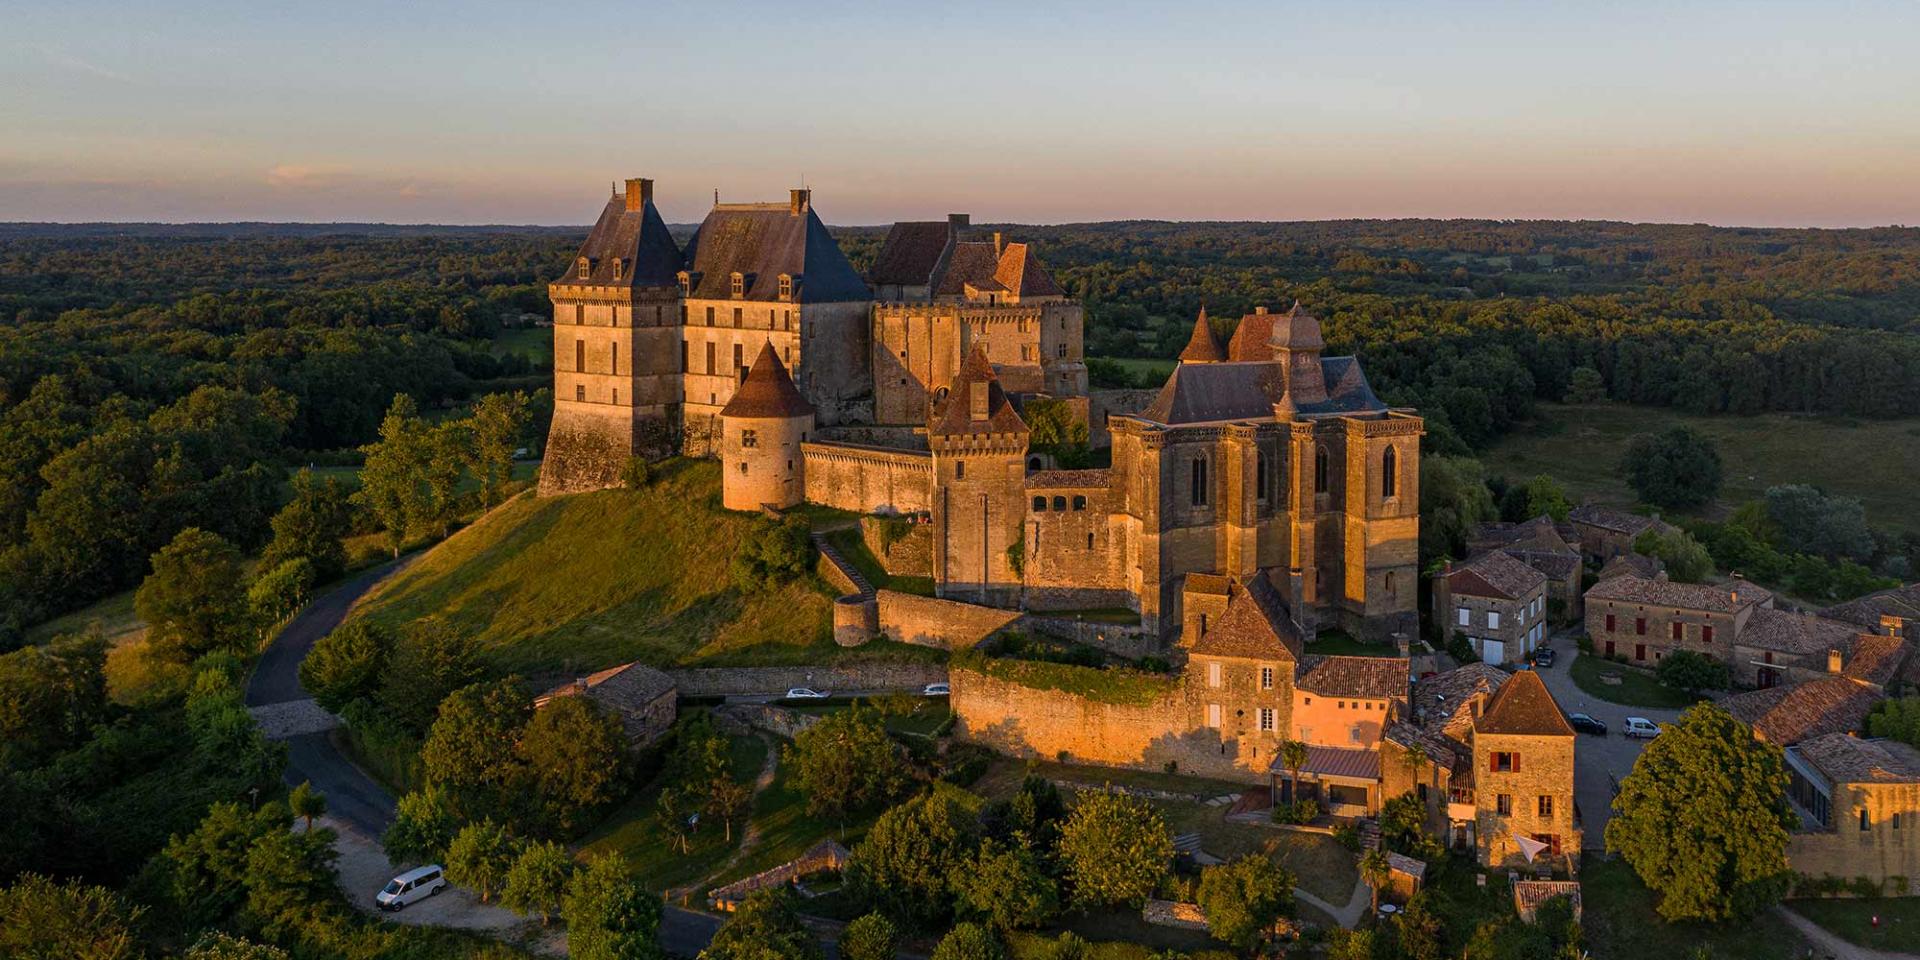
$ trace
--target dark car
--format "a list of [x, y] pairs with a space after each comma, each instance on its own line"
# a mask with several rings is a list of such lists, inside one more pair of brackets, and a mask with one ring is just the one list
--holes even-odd
[[1575, 713], [1567, 716], [1568, 722], [1576, 731], [1605, 737], [1608, 733], [1608, 728], [1604, 722], [1584, 713]]
[[1534, 651], [1533, 658], [1534, 662], [1537, 667], [1550, 667], [1554, 664], [1555, 655], [1552, 648], [1543, 647]]

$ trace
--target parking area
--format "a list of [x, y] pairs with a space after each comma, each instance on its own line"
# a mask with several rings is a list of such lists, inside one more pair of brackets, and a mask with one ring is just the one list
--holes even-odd
[[1558, 659], [1554, 665], [1537, 671], [1564, 713], [1585, 713], [1605, 722], [1610, 732], [1604, 737], [1578, 733], [1575, 750], [1575, 796], [1582, 818], [1584, 847], [1591, 849], [1604, 848], [1604, 828], [1609, 817], [1613, 781], [1628, 774], [1647, 741], [1621, 736], [1627, 716], [1643, 717], [1658, 723], [1667, 723], [1679, 718], [1679, 710], [1617, 705], [1586, 694], [1573, 681], [1568, 670], [1579, 652], [1571, 636], [1556, 638], [1551, 643]]

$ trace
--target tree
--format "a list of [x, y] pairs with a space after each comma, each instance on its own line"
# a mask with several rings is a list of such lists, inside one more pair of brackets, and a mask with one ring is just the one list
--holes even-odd
[[1251, 950], [1273, 927], [1277, 918], [1291, 914], [1295, 877], [1263, 855], [1251, 854], [1227, 864], [1206, 868], [1202, 873], [1197, 895], [1197, 903], [1206, 915], [1209, 929], [1214, 937], [1244, 950]]
[[959, 903], [963, 912], [1000, 930], [1027, 929], [1042, 926], [1058, 912], [1060, 899], [1057, 884], [1044, 870], [1037, 854], [1023, 846], [1002, 847], [986, 840], [969, 868], [955, 876]]
[[932, 960], [1005, 960], [1006, 952], [998, 936], [989, 928], [973, 923], [959, 923], [937, 945], [932, 955]]
[[561, 913], [566, 922], [569, 954], [576, 960], [658, 960], [662, 955], [657, 940], [662, 909], [659, 898], [645, 889], [630, 872], [619, 855], [605, 854], [590, 858], [585, 867], [572, 873]]
[[1867, 718], [1866, 726], [1869, 736], [1897, 739], [1911, 746], [1920, 746], [1920, 697], [1909, 695], [1902, 698], [1882, 700], [1875, 704]]
[[424, 438], [426, 453], [422, 478], [428, 494], [420, 504], [419, 523], [431, 527], [440, 539], [447, 536], [457, 512], [459, 483], [465, 475], [472, 447], [469, 422], [453, 419], [425, 429]]
[[299, 677], [302, 685], [323, 708], [336, 713], [354, 700], [372, 697], [378, 689], [385, 669], [389, 649], [393, 644], [391, 636], [386, 630], [369, 620], [362, 618], [347, 622], [316, 642], [299, 666]]
[[1022, 413], [1030, 429], [1029, 450], [1052, 455], [1062, 469], [1076, 469], [1086, 466], [1089, 461], [1089, 429], [1083, 418], [1077, 416], [1072, 405], [1060, 400], [1036, 397], [1025, 404]]
[[1722, 477], [1721, 460], [1711, 440], [1695, 429], [1684, 426], [1674, 426], [1658, 434], [1641, 434], [1632, 438], [1620, 463], [1620, 471], [1642, 501], [1665, 508], [1690, 509], [1704, 506], [1718, 493]]
[[731, 828], [733, 823], [745, 813], [753, 794], [748, 786], [730, 777], [723, 777], [712, 780], [703, 813], [722, 821], [726, 842], [731, 843]]
[[791, 892], [783, 887], [756, 891], [720, 925], [709, 944], [699, 955], [699, 960], [821, 960], [822, 954], [814, 935], [803, 926]]
[[244, 901], [247, 882], [247, 853], [257, 839], [287, 829], [290, 819], [285, 808], [272, 803], [251, 812], [235, 802], [214, 803], [192, 832], [171, 837], [155, 863], [166, 898], [180, 919], [194, 925], [208, 925], [234, 914]]
[[1052, 851], [1057, 843], [1060, 825], [1068, 814], [1065, 801], [1058, 787], [1051, 780], [1030, 772], [1023, 780], [1020, 790], [1010, 798], [994, 801], [981, 810], [980, 821], [987, 837], [999, 843], [1018, 845], [1043, 853]]
[[130, 905], [109, 889], [71, 880], [61, 883], [43, 875], [30, 873], [18, 877], [11, 885], [0, 889], [0, 955], [28, 960], [136, 960], [143, 955], [136, 933], [144, 909]]
[[838, 942], [839, 953], [843, 960], [895, 960], [899, 948], [900, 936], [898, 928], [883, 914], [875, 912], [863, 915], [850, 922], [842, 932]]
[[247, 604], [253, 622], [261, 628], [263, 641], [271, 628], [286, 621], [307, 602], [314, 582], [314, 573], [311, 563], [302, 557], [285, 561], [261, 574], [247, 590]]
[[378, 441], [360, 448], [365, 458], [359, 478], [361, 487], [352, 497], [386, 533], [392, 555], [397, 559], [413, 526], [429, 508], [425, 474], [431, 452], [427, 426], [417, 417], [417, 407], [410, 395], [400, 394], [395, 396], [380, 426]]
[[558, 910], [567, 889], [572, 860], [564, 846], [550, 841], [528, 843], [521, 851], [505, 878], [502, 900], [505, 905], [523, 915], [539, 914], [543, 926], [549, 925], [553, 913]]
[[441, 701], [454, 691], [482, 680], [485, 671], [477, 655], [477, 645], [471, 637], [438, 618], [427, 618], [408, 625], [393, 645], [378, 697], [390, 715], [414, 730], [424, 732], [434, 720]]
[[1391, 871], [1389, 863], [1384, 853], [1377, 849], [1369, 849], [1360, 858], [1358, 863], [1359, 871], [1362, 879], [1370, 889], [1372, 908], [1376, 913], [1378, 909], [1379, 892], [1389, 880]]
[[456, 812], [469, 819], [485, 816], [504, 816], [525, 806], [524, 791], [531, 773], [517, 745], [533, 710], [516, 677], [470, 685], [453, 692], [443, 701], [419, 754], [426, 783], [445, 788]]
[[[1415, 793], [1410, 791], [1399, 795], [1383, 804], [1378, 820], [1382, 842], [1388, 850], [1426, 860], [1437, 860], [1445, 852], [1438, 841], [1428, 835], [1425, 829], [1427, 813], [1426, 806]], [[1402, 755], [1425, 759], [1424, 753], [1414, 749]]]
[[978, 842], [972, 820], [962, 811], [949, 789], [935, 788], [882, 814], [855, 850], [849, 870], [849, 884], [880, 909], [904, 921], [931, 922], [944, 917], [951, 908], [955, 878], [965, 869]]
[[288, 806], [294, 816], [302, 818], [305, 828], [311, 832], [314, 819], [325, 815], [327, 808], [325, 796], [313, 787], [310, 781], [304, 781], [289, 792]]
[[1599, 371], [1590, 366], [1575, 367], [1570, 373], [1566, 397], [1567, 403], [1580, 404], [1589, 404], [1601, 402], [1607, 398], [1605, 384]]
[[258, 943], [217, 931], [208, 931], [199, 937], [184, 955], [184, 960], [290, 960], [287, 951], [277, 946]]
[[339, 893], [333, 830], [323, 829], [297, 835], [280, 829], [256, 838], [246, 853], [246, 917], [270, 939], [280, 939], [296, 931], [310, 930], [324, 925], [323, 916]]
[[1073, 890], [1073, 901], [1080, 906], [1137, 905], [1151, 894], [1170, 867], [1174, 853], [1172, 839], [1161, 816], [1143, 800], [1116, 792], [1083, 792], [1062, 829], [1059, 852]]
[[890, 738], [874, 710], [858, 706], [829, 715], [797, 735], [785, 758], [793, 767], [794, 785], [807, 800], [808, 813], [817, 817], [843, 819], [848, 815], [878, 808], [900, 794], [908, 780], [902, 749]]
[[490, 507], [499, 502], [503, 487], [510, 481], [514, 454], [530, 420], [529, 400], [523, 391], [508, 393], [489, 393], [476, 402], [469, 419], [472, 448], [471, 469], [480, 482], [483, 504]]
[[1845, 497], [1830, 497], [1813, 486], [1793, 484], [1769, 487], [1764, 494], [1765, 515], [1778, 533], [1780, 542], [1788, 551], [1812, 554], [1829, 559], [1868, 560], [1874, 553], [1874, 538], [1859, 500]]
[[1309, 745], [1302, 740], [1288, 739], [1282, 743], [1279, 751], [1282, 762], [1289, 772], [1290, 791], [1289, 796], [1295, 803], [1300, 800], [1299, 792], [1301, 787], [1301, 772], [1311, 756]]
[[600, 809], [617, 799], [626, 780], [629, 744], [619, 719], [585, 696], [568, 696], [551, 700], [528, 720], [517, 747], [520, 758], [530, 772], [547, 821], [561, 831], [572, 831], [583, 813]]
[[1731, 684], [1730, 671], [1726, 664], [1717, 658], [1689, 650], [1678, 650], [1665, 654], [1656, 668], [1656, 676], [1663, 685], [1695, 697], [1707, 690], [1725, 689]]
[[446, 875], [451, 882], [479, 890], [482, 902], [488, 902], [492, 894], [505, 880], [516, 859], [518, 845], [505, 828], [489, 819], [470, 824], [458, 832], [449, 843], [446, 854]]
[[1495, 519], [1499, 515], [1482, 466], [1477, 460], [1463, 457], [1425, 456], [1420, 459], [1419, 499], [1421, 517], [1419, 555], [1422, 568], [1443, 557], [1464, 557], [1468, 533], [1479, 523]]
[[1671, 528], [1664, 530], [1657, 526], [1645, 531], [1634, 540], [1634, 551], [1662, 560], [1671, 580], [1683, 583], [1701, 583], [1713, 574], [1713, 562], [1710, 554], [1706, 548], [1685, 531]]
[[271, 520], [273, 536], [263, 555], [262, 566], [269, 569], [291, 560], [304, 559], [311, 565], [315, 582], [324, 583], [339, 577], [344, 571], [348, 560], [343, 540], [351, 533], [352, 513], [348, 495], [336, 478], [329, 476], [322, 482], [307, 468], [296, 473], [291, 482], [292, 498]]
[[1525, 486], [1526, 514], [1528, 518], [1547, 515], [1557, 522], [1565, 521], [1572, 506], [1562, 486], [1552, 477], [1543, 474], [1532, 477]]
[[1713, 703], [1694, 706], [1646, 746], [1614, 799], [1605, 834], [1607, 850], [1622, 855], [1649, 888], [1659, 895], [1658, 912], [1668, 921], [1695, 920], [1715, 921], [1752, 916], [1784, 895], [1791, 875], [1785, 856], [1789, 833], [1798, 824], [1784, 801], [1788, 780], [1780, 747], [1756, 739], [1750, 728]]
[[81, 744], [89, 738], [94, 724], [106, 718], [108, 705], [105, 675], [106, 641], [97, 633], [59, 637], [46, 645], [29, 646], [0, 655], [0, 770], [6, 770], [13, 762], [45, 757]]
[[429, 786], [404, 795], [398, 799], [395, 818], [382, 835], [381, 842], [390, 863], [432, 861], [444, 858], [458, 826], [444, 788]]
[[195, 527], [183, 530], [152, 558], [152, 571], [135, 594], [135, 611], [148, 625], [148, 643], [155, 652], [176, 662], [185, 662], [211, 650], [244, 650], [250, 646], [252, 630], [239, 551], [223, 538]]
[[764, 517], [756, 518], [739, 542], [731, 563], [730, 573], [735, 586], [744, 592], [757, 592], [788, 582], [805, 574], [813, 558], [809, 521], [804, 516], [790, 515], [777, 520]]

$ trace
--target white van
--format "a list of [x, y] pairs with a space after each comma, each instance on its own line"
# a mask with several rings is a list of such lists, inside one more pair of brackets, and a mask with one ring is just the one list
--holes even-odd
[[395, 877], [375, 898], [378, 906], [383, 910], [394, 911], [436, 894], [449, 885], [441, 865], [434, 864], [421, 867]]

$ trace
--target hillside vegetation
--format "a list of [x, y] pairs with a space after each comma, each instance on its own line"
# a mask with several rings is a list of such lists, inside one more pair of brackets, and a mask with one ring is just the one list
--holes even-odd
[[434, 614], [477, 636], [497, 668], [529, 674], [585, 671], [637, 659], [654, 665], [819, 663], [841, 654], [831, 640], [830, 599], [812, 584], [800, 582], [749, 596], [732, 587], [727, 568], [733, 551], [754, 517], [720, 508], [718, 465], [709, 461], [676, 461], [662, 467], [650, 488], [637, 492], [617, 490], [546, 499], [522, 496], [427, 553], [377, 591], [357, 614], [393, 626]]

